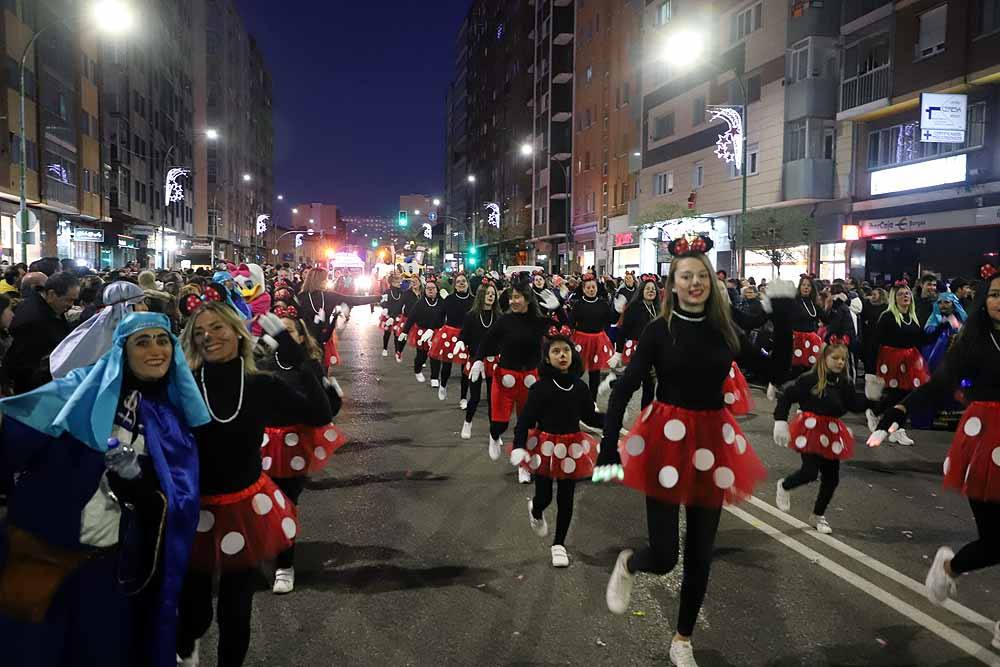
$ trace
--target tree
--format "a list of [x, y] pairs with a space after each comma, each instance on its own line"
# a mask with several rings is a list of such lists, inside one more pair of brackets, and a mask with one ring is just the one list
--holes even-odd
[[738, 231], [734, 236], [738, 241], [740, 247], [750, 252], [766, 257], [779, 275], [782, 265], [799, 260], [799, 255], [792, 249], [797, 246], [812, 244], [816, 235], [815, 218], [798, 207], [785, 207], [753, 210], [747, 213], [745, 222], [741, 226], [737, 218]]
[[688, 209], [687, 205], [675, 202], [664, 202], [655, 205], [640, 212], [636, 219], [637, 224], [640, 228], [647, 227], [660, 222], [688, 217], [695, 217], [698, 215], [696, 211]]

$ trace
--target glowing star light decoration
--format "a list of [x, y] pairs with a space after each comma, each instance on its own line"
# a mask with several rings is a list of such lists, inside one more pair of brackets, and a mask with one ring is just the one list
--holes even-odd
[[179, 201], [183, 201], [185, 196], [183, 186], [179, 181], [190, 174], [190, 170], [182, 167], [170, 168], [165, 178], [165, 204], [168, 206]]
[[715, 153], [719, 159], [728, 164], [742, 165], [743, 159], [743, 129], [741, 112], [739, 108], [734, 107], [720, 106], [720, 107], [709, 107], [710, 121], [723, 120], [727, 123], [727, 130], [722, 134], [718, 135], [717, 146]]
[[423, 223], [423, 236], [427, 239], [431, 239], [433, 235], [432, 232], [432, 225], [428, 223]]
[[256, 231], [258, 235], [262, 235], [267, 231], [268, 223], [270, 216], [265, 214], [258, 216], [256, 220]]
[[295, 237], [295, 247], [297, 248], [302, 246], [304, 242], [303, 239], [303, 234], [296, 234]]
[[497, 203], [489, 202], [484, 205], [484, 207], [488, 212], [488, 216], [487, 221], [489, 225], [500, 229], [500, 208]]

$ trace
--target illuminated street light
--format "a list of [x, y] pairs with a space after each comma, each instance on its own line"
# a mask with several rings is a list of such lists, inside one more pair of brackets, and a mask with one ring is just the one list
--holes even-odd
[[414, 215], [418, 215], [418, 217], [421, 213], [422, 212], [418, 209], [415, 209], [414, 211]]
[[467, 176], [467, 181], [470, 183], [475, 183], [476, 181], [476, 176], [472, 174], [471, 174]]
[[102, 0], [95, 3], [91, 9], [91, 17], [95, 25], [101, 30], [110, 34], [122, 34], [131, 30], [135, 22], [135, 17], [130, 7], [125, 3], [118, 0]]
[[298, 214], [299, 211], [298, 208], [292, 208], [292, 213], [294, 214]]
[[277, 200], [279, 201], [283, 201], [284, 199], [283, 195], [282, 194], [278, 194], [277, 196]]
[[522, 156], [529, 156], [533, 154], [534, 150], [532, 145], [528, 143], [523, 143], [520, 148], [520, 152]]
[[218, 140], [220, 136], [218, 130], [212, 128], [208, 128], [210, 129], [206, 129], [204, 133], [207, 140], [213, 141]]
[[242, 177], [243, 181], [245, 182], [249, 182], [253, 179], [252, 178], [251, 174], [247, 173], [244, 173]]
[[433, 206], [438, 207], [441, 205], [441, 200], [438, 198], [434, 198], [432, 201]]
[[702, 58], [705, 48], [706, 39], [704, 35], [695, 31], [682, 29], [674, 32], [666, 38], [659, 52], [659, 59], [670, 62], [679, 68], [687, 68]]

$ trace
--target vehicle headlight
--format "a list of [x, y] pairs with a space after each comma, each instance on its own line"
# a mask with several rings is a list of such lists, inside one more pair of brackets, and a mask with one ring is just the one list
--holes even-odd
[[329, 279], [326, 281], [326, 285], [327, 289], [333, 289], [334, 285], [334, 281]]
[[361, 277], [356, 280], [356, 284], [359, 289], [366, 290], [370, 289], [372, 285], [371, 279], [367, 277]]

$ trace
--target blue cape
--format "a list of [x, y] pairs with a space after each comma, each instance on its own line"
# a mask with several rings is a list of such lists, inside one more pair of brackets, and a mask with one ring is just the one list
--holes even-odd
[[926, 333], [933, 333], [945, 320], [944, 316], [940, 313], [939, 301], [943, 298], [952, 302], [954, 306], [954, 313], [960, 322], [964, 323], [968, 318], [967, 314], [958, 297], [954, 293], [948, 292], [942, 292], [938, 297], [933, 306], [932, 314], [929, 316], [924, 328]]

